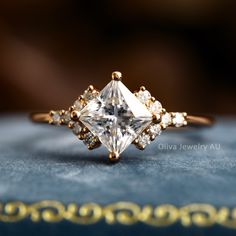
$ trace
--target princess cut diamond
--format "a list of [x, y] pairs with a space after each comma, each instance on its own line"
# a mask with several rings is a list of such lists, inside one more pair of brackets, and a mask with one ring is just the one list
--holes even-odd
[[127, 87], [119, 80], [112, 80], [98, 95], [98, 96], [88, 103], [80, 112], [80, 120], [93, 134], [99, 138], [100, 142], [104, 144], [109, 151], [118, 155], [124, 151], [133, 141], [152, 121], [152, 115], [145, 105], [141, 103], [137, 97], [129, 91]]

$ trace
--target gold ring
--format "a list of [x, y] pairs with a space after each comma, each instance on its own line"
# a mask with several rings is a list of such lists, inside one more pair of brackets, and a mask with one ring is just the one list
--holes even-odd
[[55, 125], [67, 125], [79, 139], [83, 141], [90, 150], [98, 147], [102, 144], [109, 150], [109, 160], [114, 161], [119, 160], [121, 154], [130, 144], [134, 144], [138, 148], [142, 150], [164, 130], [169, 127], [181, 127], [189, 125], [200, 126], [208, 126], [213, 124], [212, 117], [187, 115], [187, 112], [167, 112], [162, 106], [160, 102], [156, 100], [144, 86], [141, 86], [139, 90], [133, 93], [121, 82], [122, 74], [116, 71], [112, 73], [112, 80], [100, 91], [91, 85], [83, 93], [68, 110], [57, 110], [44, 113], [35, 113], [31, 114], [32, 121], [48, 123]]

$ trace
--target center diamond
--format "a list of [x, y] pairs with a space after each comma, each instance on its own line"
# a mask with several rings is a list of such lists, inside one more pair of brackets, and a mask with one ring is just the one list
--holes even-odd
[[99, 94], [96, 98], [91, 101], [81, 110], [80, 115], [80, 120], [94, 135], [98, 137], [100, 141], [104, 144], [111, 153], [117, 153], [118, 155], [124, 151], [133, 141], [152, 121], [152, 115], [144, 105], [135, 97], [121, 81], [112, 80]]

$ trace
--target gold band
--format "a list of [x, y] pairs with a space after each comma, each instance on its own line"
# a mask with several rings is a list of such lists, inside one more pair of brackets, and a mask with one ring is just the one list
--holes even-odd
[[31, 120], [35, 122], [44, 123], [49, 123], [50, 118], [50, 114], [48, 113], [32, 113], [30, 116]]
[[[208, 116], [203, 116], [187, 115], [186, 119], [188, 123], [188, 125], [197, 126], [210, 126], [214, 124], [214, 119], [212, 117]], [[31, 117], [32, 121], [42, 123], [49, 123], [50, 119], [50, 114], [45, 112], [41, 112], [43, 113], [32, 113], [30, 117]]]
[[198, 126], [210, 126], [214, 124], [214, 122], [215, 122], [213, 117], [207, 116], [201, 116], [187, 115], [187, 120], [188, 124]]

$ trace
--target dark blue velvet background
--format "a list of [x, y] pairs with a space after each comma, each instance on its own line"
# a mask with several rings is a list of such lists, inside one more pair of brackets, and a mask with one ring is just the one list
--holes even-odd
[[[121, 162], [111, 165], [107, 160], [107, 150], [103, 148], [90, 151], [66, 128], [31, 123], [26, 116], [14, 116], [2, 116], [0, 120], [0, 201], [20, 200], [28, 203], [48, 199], [58, 200], [65, 203], [74, 202], [80, 203], [93, 202], [104, 204], [120, 201], [131, 201], [141, 205], [148, 204], [156, 205], [167, 203], [180, 206], [190, 203], [209, 203], [217, 207], [223, 206], [234, 207], [236, 203], [236, 118], [220, 118], [214, 127], [205, 129], [192, 129], [181, 131], [164, 131], [158, 139], [147, 147], [145, 151], [139, 151], [132, 145], [122, 154]], [[33, 223], [27, 220], [19, 223], [9, 224], [0, 223], [0, 235], [14, 235], [21, 232], [31, 235], [33, 231], [42, 234], [53, 232], [59, 235], [65, 235], [69, 232], [73, 235], [85, 234], [98, 235], [116, 235], [125, 234], [142, 235], [146, 234], [153, 235], [172, 235], [181, 233], [188, 235], [206, 235], [210, 232], [216, 235], [236, 234], [236, 232], [219, 226], [204, 228], [193, 227], [188, 229], [177, 224], [166, 228], [156, 228], [141, 224], [130, 226], [115, 225], [111, 226], [107, 225], [103, 222], [89, 226], [81, 226], [66, 222], [52, 224], [42, 223]], [[180, 144], [193, 145], [208, 145], [206, 150], [202, 147], [196, 150], [180, 150]], [[212, 148], [211, 144], [217, 145]]]

